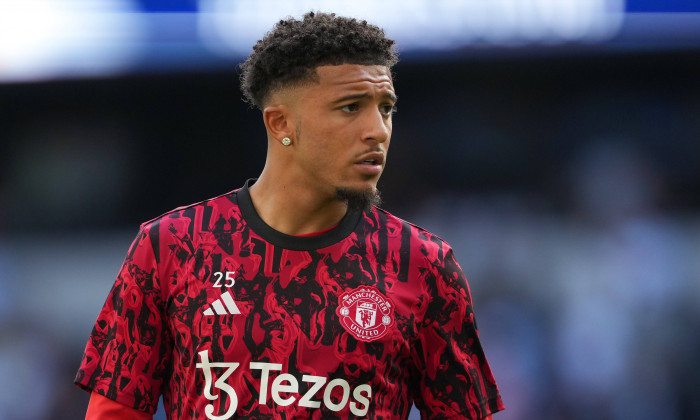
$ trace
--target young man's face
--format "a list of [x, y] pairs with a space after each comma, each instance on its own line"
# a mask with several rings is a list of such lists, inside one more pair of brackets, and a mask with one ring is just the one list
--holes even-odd
[[298, 99], [291, 108], [294, 116], [295, 140], [294, 149], [295, 173], [301, 177], [300, 181], [322, 193], [335, 194], [339, 189], [368, 195], [376, 194], [376, 185], [384, 168], [392, 130], [392, 115], [396, 99], [390, 70], [386, 66], [345, 64], [336, 66], [321, 66], [317, 68], [320, 83], [313, 83], [298, 88]]

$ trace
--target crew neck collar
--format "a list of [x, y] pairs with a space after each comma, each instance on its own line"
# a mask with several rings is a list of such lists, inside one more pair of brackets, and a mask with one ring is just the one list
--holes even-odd
[[249, 179], [237, 193], [237, 201], [242, 214], [246, 222], [254, 232], [270, 243], [276, 246], [291, 250], [302, 251], [306, 251], [323, 248], [334, 244], [346, 238], [349, 234], [353, 232], [363, 212], [356, 209], [349, 209], [341, 220], [338, 225], [327, 232], [314, 236], [295, 236], [285, 234], [276, 230], [263, 221], [255, 209], [250, 194], [249, 188], [257, 179]]

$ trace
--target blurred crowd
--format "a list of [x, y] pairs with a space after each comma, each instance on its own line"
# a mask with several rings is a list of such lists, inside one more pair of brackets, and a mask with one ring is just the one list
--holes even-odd
[[481, 197], [459, 195], [439, 197], [416, 214], [426, 225], [450, 238], [471, 283], [482, 339], [508, 407], [498, 419], [605, 420], [700, 419], [700, 405], [696, 397], [700, 384], [700, 312], [698, 308], [700, 264], [700, 218], [660, 212], [655, 201], [654, 180], [645, 161], [632, 150], [607, 143], [582, 155], [569, 175], [574, 206], [568, 214], [544, 213], [528, 206], [525, 197], [496, 195]]

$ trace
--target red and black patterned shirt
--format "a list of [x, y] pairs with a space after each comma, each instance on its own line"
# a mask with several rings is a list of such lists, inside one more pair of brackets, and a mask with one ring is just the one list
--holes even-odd
[[239, 190], [170, 212], [141, 226], [90, 336], [75, 383], [132, 408], [154, 413], [161, 394], [168, 419], [290, 418], [345, 418], [406, 419], [414, 401], [424, 417], [481, 419], [504, 408], [498, 390], [479, 341], [467, 281], [448, 244], [441, 239], [376, 207], [364, 212], [349, 211], [336, 228], [311, 238], [285, 235], [266, 225], [255, 211], [246, 185]]

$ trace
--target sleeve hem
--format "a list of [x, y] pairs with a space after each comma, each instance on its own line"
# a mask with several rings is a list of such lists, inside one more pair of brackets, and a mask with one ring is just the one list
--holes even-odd
[[153, 415], [143, 411], [134, 409], [125, 405], [94, 392], [91, 393], [85, 420], [121, 420], [125, 419], [140, 420], [153, 420]]
[[[483, 416], [477, 418], [472, 420], [481, 420], [489, 416], [504, 410], [505, 408], [499, 395], [486, 400], [486, 403], [480, 406], [483, 412]], [[447, 406], [447, 409], [452, 413], [450, 416], [443, 418], [446, 420], [455, 420], [472, 419], [467, 412], [467, 414], [460, 412], [458, 412], [451, 408], [452, 407]], [[495, 407], [495, 410], [494, 410], [490, 407]]]
[[96, 382], [95, 386], [90, 386], [84, 383], [79, 381], [74, 381], [75, 385], [87, 392], [92, 393], [96, 393], [106, 398], [108, 398], [118, 403], [126, 406], [133, 409], [152, 415], [154, 415], [157, 410], [157, 406], [152, 410], [145, 410], [141, 408], [135, 407], [135, 399], [126, 394], [118, 393], [115, 399], [107, 396], [105, 392], [99, 388], [100, 382]]

